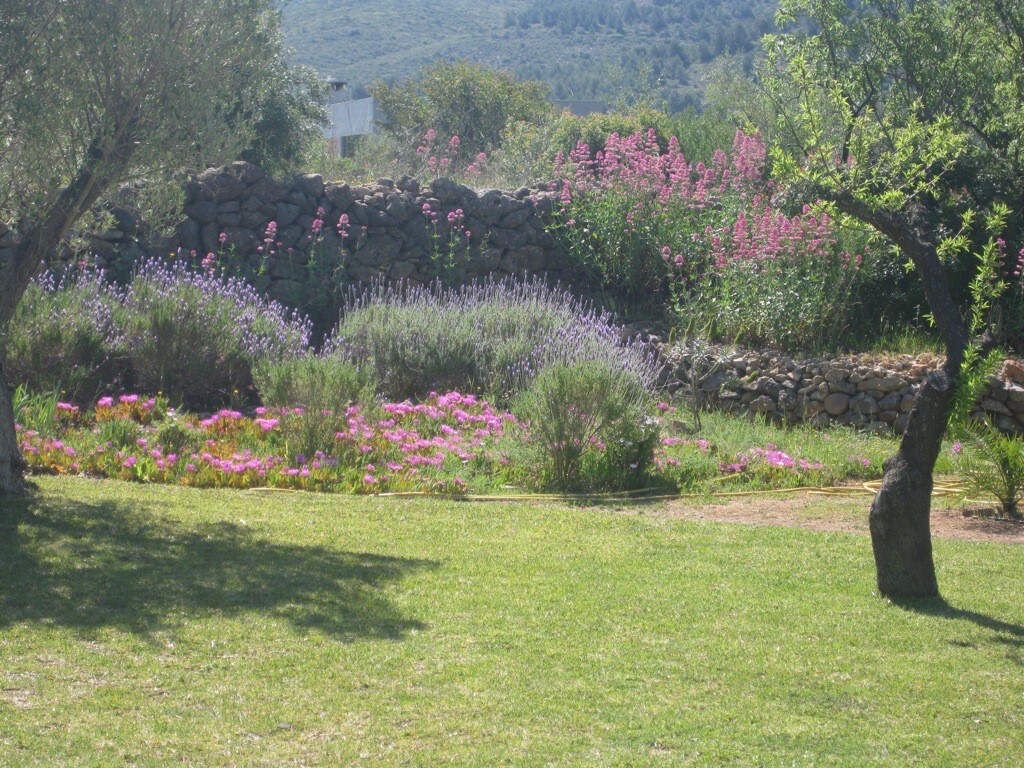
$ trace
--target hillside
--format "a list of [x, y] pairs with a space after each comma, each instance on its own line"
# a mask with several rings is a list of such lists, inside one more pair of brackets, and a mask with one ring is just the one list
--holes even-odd
[[676, 110], [694, 102], [699, 96], [703, 66], [722, 53], [754, 54], [762, 35], [772, 30], [775, 0], [293, 0], [285, 7], [285, 28], [289, 45], [295, 49], [297, 61], [314, 66], [320, 73], [344, 78], [357, 90], [379, 77], [388, 80], [413, 75], [419, 66], [441, 57], [461, 57], [511, 69], [522, 77], [547, 81], [555, 99], [612, 99], [650, 84]]

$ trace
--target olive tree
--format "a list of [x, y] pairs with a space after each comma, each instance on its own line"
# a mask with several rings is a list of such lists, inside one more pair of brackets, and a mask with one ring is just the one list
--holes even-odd
[[1024, 4], [997, 0], [782, 0], [778, 19], [783, 34], [766, 38], [766, 57], [755, 84], [756, 98], [739, 101], [750, 106], [746, 116], [763, 128], [773, 148], [775, 167], [805, 199], [822, 199], [846, 215], [868, 225], [903, 250], [918, 275], [946, 351], [946, 363], [925, 382], [896, 454], [886, 462], [883, 483], [871, 507], [870, 526], [879, 593], [896, 599], [938, 595], [930, 535], [930, 502], [934, 469], [970, 337], [961, 309], [952, 298], [943, 259], [958, 237], [964, 213], [1006, 203], [1019, 218], [1024, 188]]
[[[187, 170], [234, 158], [249, 141], [252, 123], [243, 116], [257, 113], [239, 101], [255, 90], [247, 86], [262, 74], [259, 62], [273, 62], [277, 56], [276, 3], [266, 0], [5, 0], [0, 6], [0, 339], [30, 281], [46, 257], [54, 252], [72, 227], [122, 181], [143, 178], [154, 184]], [[24, 467], [18, 449], [11, 398], [3, 373], [3, 351], [0, 347], [0, 495], [22, 492]]]

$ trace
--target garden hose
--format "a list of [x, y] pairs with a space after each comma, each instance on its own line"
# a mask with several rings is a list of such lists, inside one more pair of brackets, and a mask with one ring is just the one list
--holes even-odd
[[[839, 496], [852, 495], [877, 495], [882, 481], [876, 480], [853, 486], [816, 487], [812, 486], [802, 486], [790, 488], [750, 491], [722, 491], [710, 493], [651, 493], [660, 490], [652, 488], [633, 491], [600, 493], [542, 493], [487, 495], [449, 494], [426, 491], [413, 491], [370, 494], [368, 498], [386, 498], [390, 499], [421, 498], [471, 502], [510, 502], [533, 501], [568, 502], [590, 501], [599, 502], [630, 501], [659, 501], [693, 499], [726, 498], [805, 493], [812, 495]], [[965, 495], [966, 490], [963, 486], [952, 484], [942, 484], [934, 486], [932, 495], [936, 497]], [[303, 490], [262, 487], [247, 490], [255, 492], [307, 493]]]

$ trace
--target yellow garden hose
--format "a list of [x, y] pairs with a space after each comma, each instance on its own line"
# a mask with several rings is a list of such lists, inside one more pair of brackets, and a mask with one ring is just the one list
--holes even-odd
[[[392, 499], [415, 498], [440, 499], [470, 502], [510, 502], [533, 501], [568, 502], [583, 501], [653, 501], [742, 497], [805, 493], [813, 495], [841, 496], [848, 495], [876, 495], [881, 485], [881, 480], [876, 480], [853, 486], [820, 487], [806, 486], [780, 489], [739, 491], [724, 491], [709, 493], [653, 493], [659, 489], [643, 489], [635, 491], [607, 493], [541, 493], [486, 495], [448, 494], [425, 491], [415, 491], [372, 494], [367, 497]], [[966, 489], [962, 486], [954, 484], [936, 484], [933, 489], [933, 497], [966, 495]], [[248, 489], [253, 492], [288, 492], [307, 493], [297, 489], [261, 488]]]

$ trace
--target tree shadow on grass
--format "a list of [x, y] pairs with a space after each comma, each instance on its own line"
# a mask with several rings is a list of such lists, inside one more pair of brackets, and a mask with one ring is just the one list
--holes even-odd
[[948, 603], [943, 597], [920, 600], [893, 601], [900, 608], [916, 613], [943, 618], [968, 621], [978, 626], [996, 633], [994, 638], [995, 642], [1017, 649], [1024, 648], [1024, 625], [998, 619], [972, 610], [957, 608]]
[[400, 639], [409, 631], [425, 625], [403, 614], [383, 593], [385, 587], [420, 569], [437, 567], [434, 561], [398, 558], [326, 548], [278, 543], [256, 535], [244, 526], [223, 522], [186, 526], [155, 513], [151, 503], [137, 508], [108, 503], [84, 504], [35, 497], [24, 501], [0, 501], [0, 628], [21, 622], [39, 622], [87, 631], [111, 626], [143, 635], [204, 615], [233, 616], [256, 612], [285, 620], [300, 630], [320, 631], [347, 642], [361, 637]]

